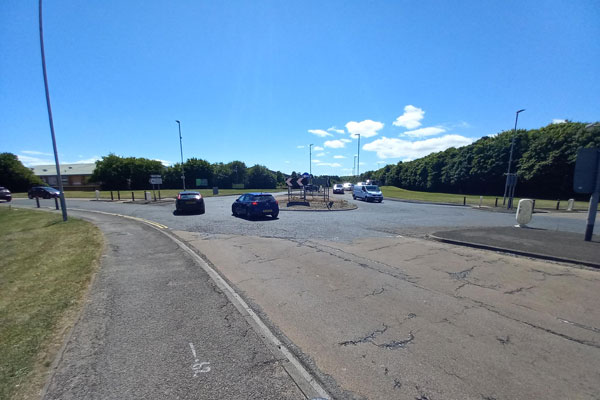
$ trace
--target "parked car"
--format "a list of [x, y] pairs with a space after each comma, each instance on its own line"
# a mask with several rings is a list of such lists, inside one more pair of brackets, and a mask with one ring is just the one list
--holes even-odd
[[335, 184], [333, 187], [333, 194], [344, 194], [344, 188], [342, 184]]
[[183, 191], [178, 194], [176, 201], [176, 213], [185, 212], [197, 212], [201, 214], [205, 214], [205, 206], [203, 196], [199, 192], [195, 191]]
[[12, 200], [12, 196], [11, 192], [7, 188], [0, 186], [0, 199], [5, 200], [8, 202], [9, 202]]
[[54, 198], [58, 198], [60, 195], [60, 191], [52, 187], [48, 186], [36, 186], [29, 189], [28, 194], [29, 199], [32, 199], [36, 197], [40, 197], [45, 199]]
[[279, 208], [277, 200], [269, 193], [247, 193], [239, 197], [232, 205], [232, 214], [235, 216], [245, 216], [249, 218], [264, 215], [271, 215], [272, 218], [277, 218], [279, 213]]
[[353, 199], [361, 199], [368, 202], [371, 201], [375, 201], [381, 203], [383, 199], [383, 196], [378, 186], [376, 185], [360, 185], [358, 184], [354, 186], [353, 193]]
[[345, 191], [353, 191], [354, 185], [352, 183], [348, 182], [347, 182], [343, 184], [343, 187]]

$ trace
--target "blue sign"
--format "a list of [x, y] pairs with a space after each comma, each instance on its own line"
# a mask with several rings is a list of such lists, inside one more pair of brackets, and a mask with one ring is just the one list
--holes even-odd
[[301, 175], [305, 178], [309, 178], [310, 176], [310, 174], [306, 172]]

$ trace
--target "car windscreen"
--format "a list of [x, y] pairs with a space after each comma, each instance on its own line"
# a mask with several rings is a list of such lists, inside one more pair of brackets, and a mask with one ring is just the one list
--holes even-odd
[[49, 192], [56, 193], [57, 193], [60, 191], [56, 189], [51, 187], [44, 187], [43, 189]]
[[261, 202], [267, 202], [274, 201], [274, 199], [272, 195], [256, 195], [252, 196], [252, 201]]
[[181, 193], [180, 195], [180, 199], [195, 199], [199, 197], [199, 193]]
[[368, 185], [364, 187], [367, 189], [365, 190], [370, 191], [379, 191], [379, 189], [377, 185]]

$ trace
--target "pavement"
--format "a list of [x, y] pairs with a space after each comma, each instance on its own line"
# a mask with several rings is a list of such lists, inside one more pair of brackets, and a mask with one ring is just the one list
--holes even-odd
[[594, 235], [591, 242], [584, 241], [584, 235], [575, 233], [542, 229], [513, 227], [485, 227], [483, 228], [467, 228], [434, 232], [430, 237], [437, 240], [453, 244], [511, 253], [519, 255], [549, 260], [583, 265], [600, 269], [600, 236]]
[[240, 302], [231, 300], [236, 295], [211, 274], [200, 258], [168, 234], [160, 224], [97, 213], [71, 211], [71, 215], [91, 220], [102, 230], [105, 238], [105, 248], [98, 273], [94, 279], [82, 313], [52, 368], [51, 376], [42, 394], [42, 399], [249, 399], [303, 399], [317, 397], [306, 383], [308, 375], [298, 378], [293, 362], [269, 338], [270, 332], [258, 326]]

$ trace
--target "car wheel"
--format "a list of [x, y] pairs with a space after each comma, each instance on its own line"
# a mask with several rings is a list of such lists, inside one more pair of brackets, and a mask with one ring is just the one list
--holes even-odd
[[277, 212], [272, 214], [271, 215], [274, 220], [275, 219], [277, 218], [279, 213]]
[[356, 196], [354, 195], [352, 195], [353, 199], [356, 200]]
[[200, 210], [199, 214], [200, 213], [201, 214], [205, 214], [205, 207], [203, 206]]
[[50, 195], [46, 193], [46, 194], [43, 195], [44, 200], [45, 199], [49, 199], [50, 197]]
[[28, 194], [28, 198], [31, 199], [33, 199], [33, 196], [30, 194]]

